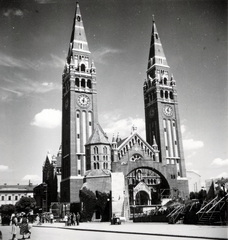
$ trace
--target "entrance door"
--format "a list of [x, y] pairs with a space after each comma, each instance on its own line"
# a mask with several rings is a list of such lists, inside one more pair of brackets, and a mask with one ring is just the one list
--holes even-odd
[[136, 205], [148, 205], [149, 203], [149, 197], [148, 193], [147, 193], [144, 191], [139, 191], [136, 195]]

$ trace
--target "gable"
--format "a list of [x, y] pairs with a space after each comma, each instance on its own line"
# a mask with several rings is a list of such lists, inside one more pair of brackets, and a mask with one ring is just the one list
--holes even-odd
[[155, 157], [155, 153], [158, 153], [158, 150], [154, 149], [152, 145], [151, 147], [139, 134], [135, 132], [123, 141], [119, 147], [117, 148], [119, 160], [125, 156], [127, 153], [130, 160], [132, 160], [134, 159], [131, 159], [133, 156], [137, 158], [135, 160], [141, 160], [141, 158], [153, 158], [154, 155]]

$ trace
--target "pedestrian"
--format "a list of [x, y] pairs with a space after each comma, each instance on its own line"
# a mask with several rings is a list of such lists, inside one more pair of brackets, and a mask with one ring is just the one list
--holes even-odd
[[52, 212], [50, 215], [50, 221], [52, 225], [54, 217], [53, 213]]
[[67, 213], [64, 217], [65, 226], [67, 226], [68, 218]]
[[71, 226], [71, 214], [69, 212], [68, 217], [68, 224], [66, 225]]
[[29, 228], [27, 216], [26, 218], [25, 214], [22, 218], [20, 225], [20, 234], [22, 235], [22, 239], [25, 239], [25, 235], [29, 234], [28, 238], [30, 238], [31, 234], [31, 232]]
[[76, 214], [74, 212], [72, 215], [72, 225], [76, 226], [75, 225], [76, 221]]
[[77, 211], [76, 218], [77, 225], [79, 225], [80, 217], [79, 211], [78, 213]]
[[17, 227], [18, 223], [17, 218], [15, 215], [12, 219], [12, 240], [17, 240], [16, 235], [17, 237]]

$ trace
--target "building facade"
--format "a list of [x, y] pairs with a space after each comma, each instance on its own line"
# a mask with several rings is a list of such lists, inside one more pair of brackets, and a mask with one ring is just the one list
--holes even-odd
[[[98, 179], [100, 170], [111, 172], [110, 178], [123, 175], [124, 182], [111, 180], [111, 190], [120, 196], [116, 199], [121, 202], [121, 215], [129, 216], [129, 212], [137, 205], [142, 206], [150, 206], [162, 203], [164, 198], [178, 197], [185, 198], [189, 195], [180, 127], [176, 83], [168, 65], [154, 20], [152, 24], [151, 44], [149, 50], [149, 56], [146, 74], [147, 78], [143, 85], [146, 134], [146, 141], [137, 132], [137, 128], [133, 127], [130, 136], [122, 140], [118, 137], [109, 143], [108, 139], [98, 122], [96, 81], [96, 68], [90, 58], [90, 54], [80, 11], [78, 2], [77, 3], [68, 55], [63, 73], [62, 84], [62, 165], [61, 202], [80, 202], [79, 192], [84, 182]], [[95, 172], [90, 174], [87, 172]]]
[[5, 185], [0, 185], [0, 205], [11, 204], [15, 205], [20, 199], [22, 197], [29, 197], [33, 198], [33, 191], [34, 187], [32, 183], [28, 182], [30, 183], [27, 185], [21, 185], [19, 184], [15, 185], [11, 185], [3, 184]]
[[189, 192], [199, 192], [201, 189], [201, 176], [197, 173], [193, 171], [187, 170], [189, 171], [186, 171], [187, 176], [189, 185]]

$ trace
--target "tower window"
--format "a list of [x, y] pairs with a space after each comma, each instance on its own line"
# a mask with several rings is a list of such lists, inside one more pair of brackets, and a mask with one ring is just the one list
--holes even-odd
[[163, 98], [163, 91], [161, 89], [160, 93], [160, 97]]
[[87, 87], [90, 88], [92, 87], [90, 78], [87, 82]]
[[94, 148], [94, 154], [98, 154], [98, 147], [96, 145]]
[[75, 84], [78, 88], [79, 86], [79, 78], [76, 78], [75, 80]]
[[165, 98], [168, 99], [168, 91], [165, 91]]
[[80, 116], [78, 112], [77, 114], [77, 118], [81, 117]]
[[85, 79], [82, 79], [81, 83], [81, 87], [85, 88]]
[[81, 43], [78, 44], [79, 49], [83, 49], [83, 44]]
[[173, 99], [173, 92], [170, 92], [170, 99]]
[[81, 64], [81, 72], [85, 72], [85, 65], [83, 64]]
[[80, 138], [80, 134], [77, 134], [77, 138], [79, 139]]
[[89, 126], [92, 126], [92, 122], [90, 120], [89, 122]]
[[164, 84], [167, 85], [167, 78], [164, 78]]
[[155, 37], [157, 40], [158, 38], [158, 34], [156, 32]]

